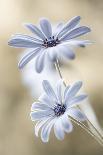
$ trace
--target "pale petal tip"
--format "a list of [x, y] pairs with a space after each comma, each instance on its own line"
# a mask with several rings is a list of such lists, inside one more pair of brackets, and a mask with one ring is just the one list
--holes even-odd
[[22, 23], [22, 26], [28, 29], [30, 29], [31, 25], [34, 25], [30, 23]]
[[31, 120], [34, 121], [33, 114], [33, 112], [31, 112], [30, 115]]
[[86, 26], [87, 32], [91, 32], [91, 28], [87, 27]]
[[74, 58], [76, 57], [74, 53], [71, 55], [70, 54], [70, 59], [72, 60], [76, 59]]
[[35, 68], [37, 73], [41, 73], [43, 69], [39, 68]]
[[81, 16], [76, 16], [73, 18], [78, 18], [79, 21], [81, 18]]
[[77, 83], [82, 86], [83, 84], [83, 82], [82, 81], [78, 81]]
[[72, 85], [76, 85], [74, 84], [79, 85], [79, 87], [82, 87], [83, 83], [83, 81], [78, 81], [76, 82]]
[[42, 142], [46, 143], [50, 140], [48, 139], [46, 139], [42, 137], [41, 138]]
[[8, 42], [8, 45], [11, 46], [12, 46], [12, 40], [11, 38]]
[[21, 70], [25, 67], [19, 62], [18, 64], [18, 68]]
[[15, 43], [14, 45], [13, 39], [11, 39], [8, 41], [8, 45], [12, 47], [16, 48]]
[[34, 109], [34, 104], [36, 103], [33, 103], [31, 107], [31, 110], [33, 113]]
[[39, 21], [41, 22], [42, 21], [48, 21], [49, 19], [45, 17], [41, 17]]
[[22, 26], [26, 28], [28, 28], [30, 24], [31, 23], [23, 23]]

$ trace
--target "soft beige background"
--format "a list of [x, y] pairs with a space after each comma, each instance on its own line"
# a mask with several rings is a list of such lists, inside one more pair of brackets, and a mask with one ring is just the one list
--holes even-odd
[[99, 122], [103, 128], [103, 1], [101, 0], [0, 0], [0, 155], [53, 155], [92, 155], [103, 155], [103, 148], [101, 148], [97, 142], [80, 128], [76, 126], [74, 132], [66, 136], [64, 141], [58, 142], [53, 136], [48, 144], [43, 144], [40, 139], [38, 139], [34, 136], [33, 129], [33, 125], [29, 117], [30, 110], [31, 104], [33, 101], [28, 90], [23, 85], [21, 81], [21, 73], [17, 67], [17, 58], [21, 51], [22, 50], [9, 48], [7, 44], [9, 37], [10, 39], [11, 34], [19, 32], [28, 32], [23, 28], [21, 24], [27, 22], [37, 23], [40, 17], [47, 17], [54, 22], [62, 20], [66, 21], [74, 16], [79, 15], [83, 17], [81, 23], [90, 26], [92, 29], [92, 33], [86, 37], [97, 42], [93, 45], [89, 46], [85, 49], [77, 49], [76, 52], [77, 58], [75, 61], [69, 62], [69, 67], [68, 65], [61, 67], [67, 82], [72, 81], [72, 76], [74, 79], [79, 78], [83, 80], [86, 91], [89, 95], [91, 103], [97, 115]]

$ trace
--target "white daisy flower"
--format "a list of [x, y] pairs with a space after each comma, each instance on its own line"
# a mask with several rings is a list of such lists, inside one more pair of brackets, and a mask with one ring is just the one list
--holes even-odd
[[44, 80], [42, 84], [45, 92], [41, 97], [40, 95], [39, 102], [32, 103], [31, 111], [32, 111], [30, 115], [32, 121], [36, 121], [35, 130], [35, 135], [38, 136], [39, 134], [40, 128], [41, 130], [41, 138], [43, 142], [48, 142], [49, 140], [49, 136], [52, 128], [54, 128], [54, 132], [57, 139], [62, 140], [63, 140], [65, 133], [70, 133], [73, 129], [73, 127], [70, 117], [79, 121], [85, 121], [86, 119], [86, 117], [76, 105], [81, 101], [83, 100], [88, 96], [84, 94], [78, 95], [76, 95], [82, 85], [82, 81], [76, 82], [72, 85], [65, 88], [64, 94], [62, 94], [62, 85], [61, 81], [58, 82], [56, 88], [56, 92], [54, 92], [54, 91], [50, 84], [47, 80]]
[[50, 59], [50, 60], [54, 62], [57, 59], [59, 59], [60, 54], [64, 56], [69, 59], [73, 59], [75, 58], [75, 54], [72, 49], [71, 46], [76, 46], [85, 47], [86, 45], [91, 43], [90, 41], [86, 40], [78, 40], [74, 38], [76, 38], [87, 33], [91, 31], [90, 28], [89, 28], [85, 26], [78, 26], [78, 24], [80, 21], [80, 16], [76, 16], [65, 24], [61, 23], [58, 24], [54, 31], [53, 30], [51, 24], [48, 19], [44, 19], [46, 18], [40, 20], [40, 26], [39, 28], [36, 26], [32, 24], [25, 24], [25, 25], [34, 35], [35, 36], [31, 36], [22, 34], [17, 34], [13, 36], [12, 37], [9, 41], [8, 44], [11, 46], [18, 48], [28, 48], [29, 50], [22, 58], [19, 63], [19, 68], [22, 69], [29, 61], [35, 57], [36, 57], [36, 62], [35, 67], [37, 72], [39, 73], [43, 70], [44, 66], [45, 59], [46, 57]]

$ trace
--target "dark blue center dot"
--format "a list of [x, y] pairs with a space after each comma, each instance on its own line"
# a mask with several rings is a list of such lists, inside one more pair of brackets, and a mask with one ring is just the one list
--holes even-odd
[[60, 42], [57, 37], [55, 40], [54, 36], [52, 37], [51, 37], [48, 39], [44, 40], [43, 46], [47, 48], [49, 47], [53, 47], [60, 43]]
[[57, 104], [54, 109], [54, 112], [57, 117], [64, 114], [66, 110], [66, 105]]

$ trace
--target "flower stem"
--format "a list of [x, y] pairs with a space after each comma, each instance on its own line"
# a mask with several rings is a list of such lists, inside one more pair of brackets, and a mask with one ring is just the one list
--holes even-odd
[[103, 141], [101, 139], [97, 138], [97, 136], [87, 127], [81, 122], [69, 116], [70, 120], [74, 122], [74, 123], [78, 125], [83, 129], [89, 134], [102, 146], [103, 146]]
[[[91, 125], [99, 137], [100, 138], [103, 140], [103, 135], [101, 135], [101, 134], [96, 128], [90, 121], [86, 115], [87, 114], [84, 114], [86, 117], [87, 122]], [[79, 105], [78, 108], [80, 109]]]
[[101, 134], [94, 125], [90, 122], [88, 118], [87, 119], [88, 123], [92, 126], [97, 133], [99, 137], [103, 140], [103, 135], [101, 135]]
[[57, 58], [55, 65], [56, 69], [57, 70], [60, 77], [63, 81], [64, 86], [66, 87], [66, 84], [64, 80], [63, 79], [60, 69], [59, 62]]
[[[94, 134], [93, 131], [91, 131], [91, 129], [88, 128], [87, 126], [86, 126], [81, 122], [75, 119], [74, 119], [72, 117], [69, 118], [75, 123], [82, 127], [86, 131], [92, 136], [99, 142], [99, 144], [101, 144], [103, 146], [103, 137], [100, 132], [94, 127], [94, 125], [88, 120], [88, 118], [86, 117], [87, 118], [87, 121], [93, 128], [95, 131], [97, 135]], [[63, 77], [60, 69], [59, 62], [57, 58], [56, 62], [55, 62], [55, 67], [56, 67], [56, 69], [60, 77], [63, 80], [63, 83], [65, 87], [67, 86], [64, 80], [63, 80]], [[98, 135], [98, 136], [97, 135]]]

